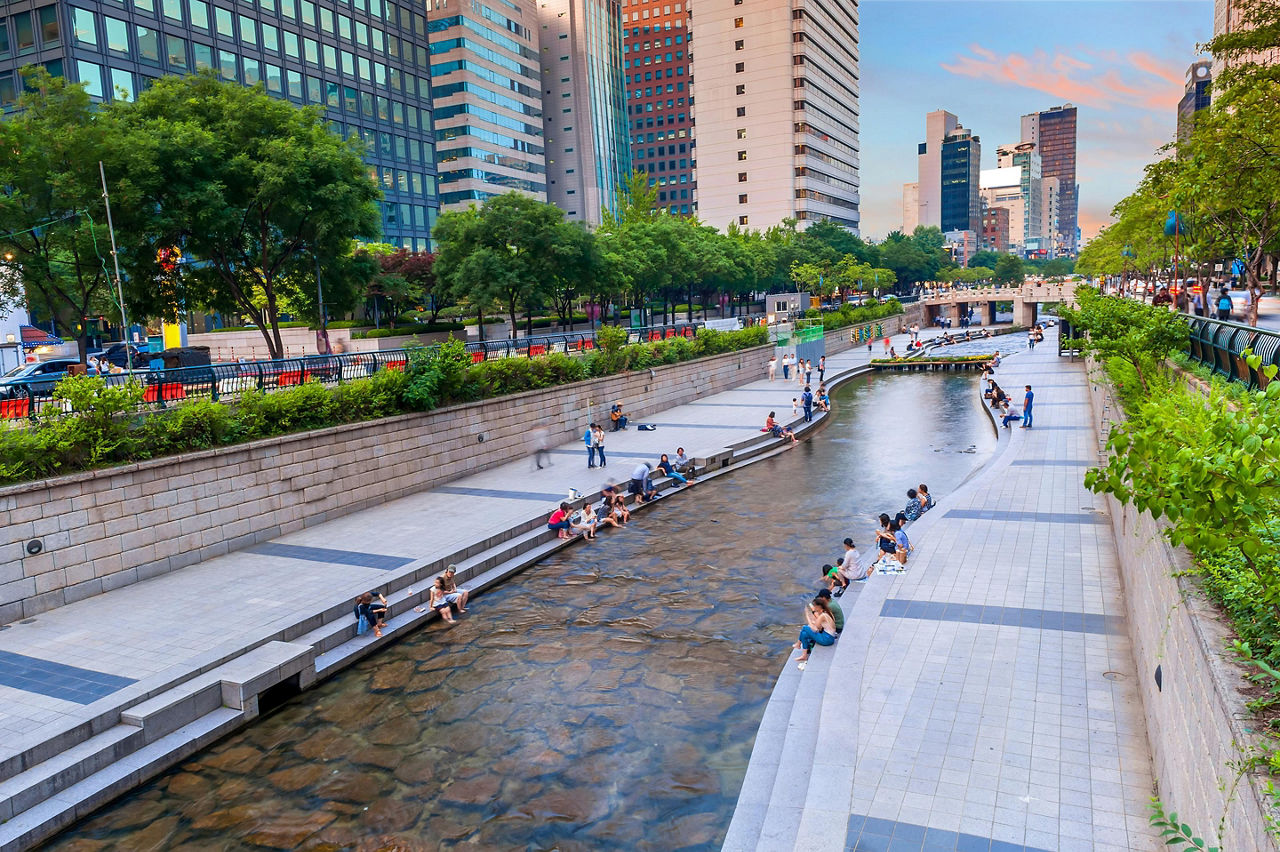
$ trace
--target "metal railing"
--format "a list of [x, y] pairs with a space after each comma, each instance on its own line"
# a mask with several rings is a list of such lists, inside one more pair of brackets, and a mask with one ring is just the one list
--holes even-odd
[[[169, 369], [136, 369], [131, 372], [101, 375], [108, 386], [137, 382], [143, 384], [142, 408], [162, 408], [190, 399], [224, 400], [248, 392], [268, 391], [297, 386], [313, 381], [329, 386], [369, 376], [381, 370], [407, 370], [412, 349], [393, 349], [378, 351], [224, 363]], [[542, 335], [512, 339], [475, 341], [465, 345], [474, 363], [504, 358], [537, 358], [553, 352], [576, 355], [594, 350], [597, 344], [594, 331]], [[51, 407], [64, 411], [64, 404], [52, 398], [55, 382], [47, 378], [0, 386], [0, 422], [22, 419]], [[685, 323], [629, 330], [629, 342], [652, 342], [680, 337], [693, 338], [698, 324]]]
[[[1264, 388], [1269, 382], [1262, 369], [1271, 365], [1280, 367], [1280, 332], [1252, 327], [1244, 324], [1185, 314], [1190, 326], [1190, 332], [1187, 352], [1191, 359], [1208, 367], [1215, 373], [1229, 380], [1241, 383], [1253, 388]], [[1247, 348], [1262, 359], [1257, 369], [1250, 367], [1242, 353]]]

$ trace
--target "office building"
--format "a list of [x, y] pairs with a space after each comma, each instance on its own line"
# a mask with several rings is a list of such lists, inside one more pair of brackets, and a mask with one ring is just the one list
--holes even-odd
[[1069, 103], [1043, 111], [1021, 116], [1021, 142], [1033, 144], [1039, 155], [1042, 176], [1058, 178], [1059, 184], [1059, 214], [1058, 229], [1053, 239], [1054, 243], [1061, 246], [1063, 254], [1074, 256], [1078, 250], [1078, 186], [1076, 178], [1077, 156], [1077, 109]]
[[1203, 59], [1192, 62], [1187, 71], [1183, 96], [1178, 103], [1177, 114], [1177, 137], [1180, 142], [1187, 139], [1193, 131], [1196, 112], [1209, 107], [1211, 100], [1212, 64], [1210, 60]]
[[548, 200], [563, 208], [567, 219], [593, 225], [600, 223], [602, 209], [617, 209], [619, 188], [631, 174], [631, 155], [627, 123], [622, 46], [622, 16], [620, 0], [543, 0], [539, 4], [540, 41]]
[[1037, 257], [1051, 259], [1066, 254], [1066, 247], [1061, 243], [1060, 214], [1060, 180], [1056, 177], [1042, 177], [1041, 186], [1041, 243]]
[[1018, 255], [1023, 255], [1025, 235], [1027, 231], [1027, 199], [1023, 191], [1022, 178], [1023, 168], [1009, 166], [1002, 168], [982, 170], [980, 177], [982, 201], [987, 208], [1000, 208], [1007, 211], [1007, 250]]
[[1010, 248], [1010, 210], [1005, 207], [996, 207], [988, 206], [984, 203], [982, 214], [982, 229], [980, 241], [980, 249], [1000, 253], [1007, 253]]
[[623, 32], [624, 82], [627, 88], [627, 111], [633, 169], [646, 173], [657, 194], [657, 207], [679, 215], [697, 214], [695, 169], [696, 157], [694, 132], [692, 76], [689, 72], [689, 10], [687, 4], [668, 0], [623, 0], [622, 22]]
[[915, 205], [911, 208], [904, 188], [904, 226], [908, 221], [945, 230], [980, 230], [980, 139], [961, 126], [956, 116], [944, 110], [937, 110], [926, 115], [926, 139], [917, 147], [918, 179], [914, 186]]
[[859, 67], [857, 3], [844, 0], [806, 0], [792, 4], [761, 0], [699, 0], [692, 19], [694, 40], [693, 67], [697, 88], [704, 95], [696, 106], [698, 211], [700, 219], [721, 229], [730, 224], [763, 229], [792, 218], [802, 226], [826, 219], [856, 231], [859, 224]]
[[322, 108], [335, 131], [363, 140], [369, 170], [382, 186], [383, 239], [400, 246], [425, 250], [439, 208], [428, 72], [429, 67], [426, 19], [419, 9], [388, 0], [357, 0], [350, 5], [321, 0], [264, 0], [255, 4], [200, 0], [132, 0], [128, 4], [99, 0], [76, 0], [76, 4], [8, 2], [0, 5], [0, 101], [11, 106], [20, 85], [16, 71], [27, 64], [43, 64], [51, 73], [84, 83], [94, 99], [131, 98], [154, 78], [213, 68], [224, 79], [250, 85], [261, 83], [269, 95]]
[[[1213, 35], [1216, 36], [1248, 28], [1243, 20], [1241, 0], [1214, 0], [1214, 24]], [[1280, 48], [1274, 47], [1266, 50], [1257, 55], [1249, 57], [1250, 62], [1265, 65], [1280, 64]], [[1219, 77], [1222, 69], [1222, 62], [1215, 58], [1211, 66], [1211, 77], [1215, 79]]]
[[911, 235], [919, 224], [919, 183], [913, 183], [904, 184], [903, 197], [903, 219], [902, 232]]
[[425, 4], [432, 65], [431, 85], [441, 202], [443, 209], [464, 209], [513, 190], [546, 201], [546, 176], [536, 0], [471, 0], [465, 3], [456, 1]]
[[1003, 146], [996, 150], [999, 169], [1017, 169], [1017, 183], [1022, 204], [1021, 230], [1011, 234], [1011, 240], [1020, 246], [1022, 253], [1028, 256], [1036, 256], [1044, 244], [1043, 211], [1042, 162], [1034, 143], [1023, 142], [1015, 145]]
[[944, 232], [944, 249], [947, 250], [953, 263], [963, 267], [968, 265], [969, 261], [978, 250], [979, 240], [979, 233], [973, 230], [959, 229]]

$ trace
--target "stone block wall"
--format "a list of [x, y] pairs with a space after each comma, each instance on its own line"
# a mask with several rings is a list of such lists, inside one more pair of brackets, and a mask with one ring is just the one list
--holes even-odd
[[[372, 505], [431, 488], [532, 451], [529, 430], [544, 426], [558, 442], [579, 438], [589, 418], [607, 420], [608, 406], [619, 400], [633, 417], [640, 417], [759, 379], [771, 349], [759, 348], [448, 408], [263, 440], [248, 444], [0, 488], [0, 624], [262, 542]], [[26, 544], [38, 540], [41, 552], [29, 554]]]
[[[1106, 502], [1112, 521], [1125, 593], [1126, 611], [1153, 758], [1153, 773], [1165, 811], [1173, 811], [1200, 836], [1226, 850], [1277, 850], [1276, 842], [1267, 831], [1267, 809], [1257, 777], [1240, 777], [1238, 765], [1255, 736], [1247, 730], [1250, 724], [1240, 690], [1245, 672], [1233, 659], [1227, 645], [1231, 632], [1191, 578], [1173, 576], [1191, 567], [1189, 553], [1172, 547], [1161, 533], [1162, 523], [1108, 496]], [[1091, 393], [1095, 423], [1101, 424], [1100, 440], [1110, 422], [1120, 416], [1104, 382], [1094, 382]], [[1160, 667], [1161, 683], [1156, 682], [1156, 667]]]

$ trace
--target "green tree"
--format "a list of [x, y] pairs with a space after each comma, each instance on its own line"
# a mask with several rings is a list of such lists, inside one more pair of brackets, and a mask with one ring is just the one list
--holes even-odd
[[1012, 284], [1020, 284], [1026, 279], [1022, 260], [1014, 255], [1007, 254], [1000, 257], [993, 270], [993, 279], [998, 283], [1007, 285]]
[[[0, 300], [9, 304], [24, 301], [55, 316], [64, 335], [76, 337], [82, 362], [86, 357], [88, 332], [83, 318], [110, 310], [109, 316], [118, 320], [118, 308], [110, 308], [114, 300], [109, 241], [98, 163], [105, 162], [112, 176], [119, 174], [118, 157], [128, 156], [128, 142], [115, 136], [109, 119], [96, 113], [82, 84], [69, 83], [38, 68], [23, 71], [27, 88], [19, 98], [17, 110], [0, 123], [0, 147], [7, 153], [0, 161], [0, 252], [7, 262], [0, 274]], [[118, 188], [112, 189], [112, 201], [122, 226], [116, 233], [126, 248], [134, 239], [123, 223], [134, 218], [127, 214], [136, 198]]]
[[1094, 287], [1081, 286], [1076, 289], [1076, 308], [1061, 307], [1060, 312], [1072, 325], [1086, 333], [1085, 347], [1103, 360], [1117, 358], [1129, 364], [1135, 372], [1137, 380], [1144, 391], [1148, 390], [1154, 374], [1164, 371], [1166, 360], [1173, 351], [1186, 346], [1190, 329], [1181, 314], [1133, 300], [1102, 295]]
[[187, 77], [165, 76], [152, 81], [133, 103], [115, 100], [108, 109], [125, 131], [130, 151], [123, 187], [154, 211], [145, 221], [138, 252], [130, 257], [132, 299], [158, 313], [172, 306], [155, 303], [156, 251], [176, 244], [200, 262], [189, 266], [179, 278], [176, 296], [182, 304], [248, 314], [259, 327], [272, 358], [283, 356], [278, 317], [282, 297], [314, 290], [316, 265], [335, 265], [351, 255], [355, 238], [375, 238], [379, 233], [378, 189], [369, 176], [357, 142], [344, 140], [330, 129], [321, 107], [301, 108], [265, 94], [261, 87], [248, 88], [207, 75]]
[[1070, 259], [1062, 258], [1056, 258], [1046, 262], [1040, 269], [1041, 275], [1052, 280], [1060, 281], [1073, 271], [1074, 265]]
[[980, 250], [971, 257], [967, 265], [970, 267], [980, 267], [993, 268], [998, 261], [1000, 256], [997, 252], [988, 250]]

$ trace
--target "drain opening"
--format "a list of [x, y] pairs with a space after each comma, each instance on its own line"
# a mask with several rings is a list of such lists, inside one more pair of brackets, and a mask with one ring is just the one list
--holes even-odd
[[279, 708], [292, 698], [300, 694], [300, 674], [295, 674], [282, 681], [262, 691], [258, 696], [259, 715], [265, 715]]

